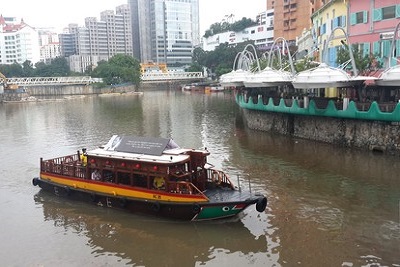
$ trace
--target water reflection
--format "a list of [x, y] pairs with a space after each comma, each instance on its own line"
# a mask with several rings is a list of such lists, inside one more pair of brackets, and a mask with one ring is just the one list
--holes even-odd
[[[268, 245], [265, 238], [255, 238], [239, 219], [228, 221], [222, 221], [203, 223], [190, 223], [137, 216], [133, 214], [122, 214], [118, 211], [83, 204], [78, 206], [73, 202], [69, 202], [40, 190], [34, 197], [34, 202], [42, 207], [45, 221], [53, 221], [55, 227], [59, 227], [74, 234], [86, 236], [93, 255], [110, 255], [120, 258], [129, 265], [158, 266], [189, 266], [200, 265], [210, 262], [217, 263], [220, 257], [248, 264], [255, 261], [260, 263], [267, 250]], [[262, 256], [258, 259], [253, 257], [256, 255]]]

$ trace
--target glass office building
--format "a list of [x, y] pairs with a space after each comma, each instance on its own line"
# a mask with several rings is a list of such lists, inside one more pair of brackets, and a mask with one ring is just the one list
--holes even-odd
[[189, 65], [192, 60], [192, 54], [193, 48], [199, 44], [199, 5], [198, 0], [152, 0], [148, 1], [138, 0], [130, 0], [132, 16], [133, 39], [134, 47], [134, 55], [140, 58], [141, 62], [152, 61], [156, 63], [165, 63], [169, 66], [182, 66]]

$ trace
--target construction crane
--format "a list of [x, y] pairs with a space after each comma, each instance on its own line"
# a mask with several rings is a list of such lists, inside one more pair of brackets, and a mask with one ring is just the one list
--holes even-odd
[[14, 84], [9, 84], [7, 83], [7, 79], [5, 75], [0, 72], [0, 85], [4, 85], [2, 86], [4, 87], [2, 88], [11, 90], [18, 89], [18, 85]]
[[150, 71], [161, 71], [162, 73], [166, 73], [168, 72], [167, 67], [168, 66], [164, 63], [155, 63], [150, 61], [150, 62], [140, 64], [141, 68], [141, 72], [142, 74], [145, 72]]
[[5, 76], [0, 72], [0, 86], [4, 87], [3, 88], [4, 90], [7, 86], [7, 80]]

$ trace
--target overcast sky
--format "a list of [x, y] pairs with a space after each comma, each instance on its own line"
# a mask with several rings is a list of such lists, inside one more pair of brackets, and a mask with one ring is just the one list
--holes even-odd
[[[108, 10], [115, 10], [116, 6], [127, 3], [127, 0], [116, 0], [112, 1], [100, 0], [63, 0], [59, 1], [55, 0], [12, 0], [8, 1], [4, 0], [0, 9], [1, 14], [6, 17], [16, 17], [19, 19], [23, 18], [26, 23], [33, 27], [53, 27], [58, 31], [65, 27], [70, 23], [76, 23], [83, 27], [85, 17], [99, 17], [101, 11]], [[204, 32], [211, 24], [221, 21], [225, 15], [234, 14], [236, 19], [240, 19], [244, 17], [255, 19], [256, 15], [266, 9], [266, 0], [199, 0], [200, 10], [200, 24], [201, 36]]]

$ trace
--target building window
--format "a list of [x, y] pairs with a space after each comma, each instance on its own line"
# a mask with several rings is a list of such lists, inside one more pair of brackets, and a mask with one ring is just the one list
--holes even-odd
[[373, 21], [379, 21], [387, 19], [399, 18], [400, 16], [400, 4], [396, 5], [375, 9], [373, 11]]
[[362, 12], [357, 12], [356, 15], [356, 24], [363, 23], [364, 21], [364, 13]]
[[350, 24], [353, 25], [357, 24], [366, 23], [368, 22], [368, 12], [366, 11], [359, 11], [361, 12], [351, 13], [350, 16]]
[[386, 7], [382, 8], [382, 19], [388, 19], [395, 18], [395, 6], [389, 6], [391, 7]]

